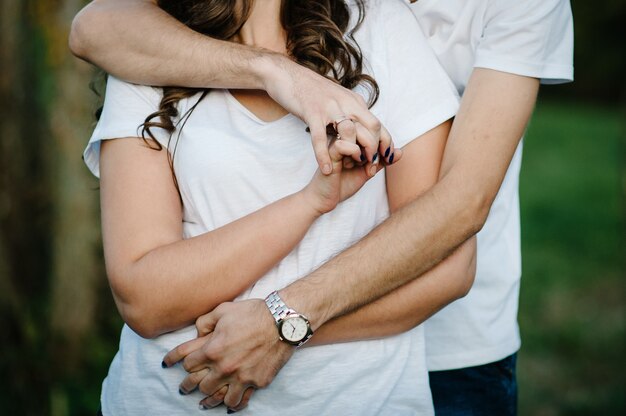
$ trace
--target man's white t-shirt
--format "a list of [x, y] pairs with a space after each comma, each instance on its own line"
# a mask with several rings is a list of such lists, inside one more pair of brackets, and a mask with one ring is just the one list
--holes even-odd
[[[213, 90], [197, 106], [182, 129], [175, 155], [174, 166], [183, 202], [184, 237], [189, 238], [219, 228], [303, 188], [310, 182], [317, 165], [304, 123], [291, 114], [272, 122], [264, 122], [244, 107], [227, 90]], [[244, 414], [265, 415], [428, 415], [433, 413], [426, 366], [423, 326], [402, 334], [384, 339], [298, 349], [268, 388], [256, 392]], [[356, 35], [368, 68], [379, 84], [381, 93], [373, 111], [391, 132], [397, 146], [403, 146], [456, 114], [459, 98], [454, 86], [438, 62], [410, 11], [400, 0], [371, 1], [364, 23]], [[151, 339], [143, 339], [125, 325], [122, 331], [119, 350], [112, 363], [102, 389], [103, 415], [188, 415], [198, 413], [198, 403], [203, 397], [199, 391], [185, 397], [178, 394], [178, 386], [186, 374], [181, 365], [163, 370], [160, 363], [166, 353], [179, 344], [196, 337], [192, 326]], [[261, 298], [307, 274], [367, 234], [389, 215], [384, 173], [368, 181], [356, 195], [316, 221], [298, 246], [284, 259], [238, 299]], [[99, 149], [102, 140], [138, 136], [138, 127], [159, 105], [161, 89], [129, 84], [109, 76], [103, 113], [84, 154], [85, 162], [95, 175], [99, 175]], [[179, 102], [181, 115], [198, 100], [197, 96]], [[155, 128], [156, 138], [167, 148], [169, 135]], [[205, 413], [223, 415], [226, 409], [219, 407]]]
[[[418, 0], [411, 8], [435, 53], [461, 95], [474, 68], [486, 68], [519, 75], [539, 78], [544, 83], [559, 83], [573, 80], [573, 30], [571, 8], [568, 0]], [[477, 237], [477, 272], [474, 286], [465, 298], [456, 301], [425, 322], [428, 368], [433, 371], [462, 368], [494, 362], [519, 350], [520, 340], [517, 316], [521, 268], [520, 223], [518, 185], [522, 148], [521, 143], [513, 158], [501, 188], [491, 208], [486, 224]]]

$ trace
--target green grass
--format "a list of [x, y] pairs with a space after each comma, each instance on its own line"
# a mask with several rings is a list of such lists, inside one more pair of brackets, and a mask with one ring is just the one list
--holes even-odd
[[623, 186], [622, 181], [624, 158], [623, 126], [620, 122], [622, 115], [617, 109], [540, 101], [527, 135], [521, 181], [523, 268], [520, 314], [523, 343], [519, 361], [520, 415], [616, 415], [625, 412], [625, 327], [624, 238], [625, 232]]

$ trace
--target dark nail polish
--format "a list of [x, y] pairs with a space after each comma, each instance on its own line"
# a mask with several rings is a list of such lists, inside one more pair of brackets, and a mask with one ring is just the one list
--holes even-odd
[[231, 414], [236, 413], [236, 411], [231, 409], [227, 409], [227, 414]]
[[204, 404], [200, 403], [199, 406], [199, 410], [207, 410], [210, 408]]
[[360, 157], [361, 162], [364, 162], [366, 159], [365, 155], [361, 154]]
[[389, 155], [391, 149], [392, 148], [388, 147], [385, 152], [384, 156], [386, 159]]
[[389, 164], [392, 164], [394, 159], [395, 153], [396, 152], [392, 153], [390, 157], [389, 158]]
[[376, 153], [373, 155], [372, 162], [375, 162], [376, 161], [378, 157], [378, 153]]
[[179, 394], [182, 395], [187, 395], [187, 391], [186, 393], [182, 388], [179, 388]]
[[161, 364], [162, 368], [166, 368], [168, 367], [166, 363], [165, 364], [165, 360], [164, 362], [163, 360]]
[[307, 133], [310, 133], [310, 128], [308, 127], [306, 127], [305, 130]]

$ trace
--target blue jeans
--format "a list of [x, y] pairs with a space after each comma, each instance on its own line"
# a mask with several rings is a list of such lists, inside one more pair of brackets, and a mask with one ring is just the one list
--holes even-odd
[[479, 366], [453, 370], [429, 372], [429, 378], [435, 409], [436, 416], [515, 416], [517, 412], [516, 353], [497, 362]]

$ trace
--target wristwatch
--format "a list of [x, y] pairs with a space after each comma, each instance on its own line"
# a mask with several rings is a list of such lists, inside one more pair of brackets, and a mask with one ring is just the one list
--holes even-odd
[[275, 320], [280, 340], [297, 347], [301, 346], [310, 339], [313, 334], [308, 318], [292, 309], [289, 308], [282, 300], [275, 290], [266, 297], [265, 302]]

